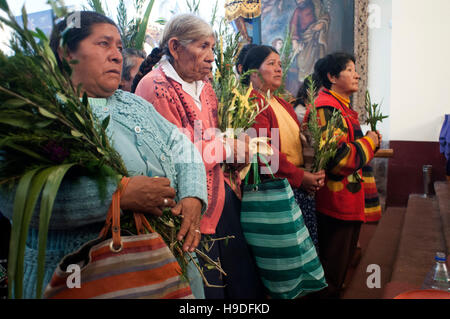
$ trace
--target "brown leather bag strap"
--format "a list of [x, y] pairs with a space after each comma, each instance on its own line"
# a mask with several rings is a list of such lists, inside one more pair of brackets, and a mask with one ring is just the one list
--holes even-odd
[[112, 237], [112, 242], [110, 246], [111, 250], [115, 252], [119, 252], [122, 248], [122, 243], [120, 233], [120, 191], [116, 191], [113, 195], [112, 200], [112, 223], [111, 227]]
[[123, 177], [117, 190], [113, 195], [112, 200], [112, 224], [111, 228], [112, 234], [112, 241], [110, 247], [112, 251], [117, 252], [122, 251], [122, 244], [120, 232], [121, 231], [120, 226], [120, 198], [127, 186], [130, 178], [126, 177]]
[[[109, 208], [106, 219], [105, 224], [99, 236], [101, 238], [106, 238], [108, 232], [111, 228], [112, 238], [110, 247], [112, 251], [117, 252], [121, 251], [122, 247], [122, 243], [120, 233], [120, 198], [128, 184], [130, 178], [126, 177], [123, 177], [118, 188], [114, 193], [112, 197], [112, 202]], [[140, 235], [145, 233], [145, 228], [150, 232], [155, 232], [143, 213], [134, 213], [134, 216], [137, 233]]]
[[[106, 216], [105, 224], [102, 229], [99, 235], [99, 239], [100, 238], [106, 239], [108, 233], [111, 228], [112, 220], [112, 203], [111, 203]], [[114, 194], [113, 195], [114, 197]]]
[[110, 228], [112, 232], [112, 241], [110, 247], [112, 251], [119, 252], [122, 248], [122, 244], [120, 236], [120, 198], [129, 182], [130, 178], [126, 177], [123, 177], [118, 188], [117, 188], [112, 197], [112, 202], [109, 208], [106, 218], [105, 224], [99, 235], [99, 238], [106, 238], [108, 232]]

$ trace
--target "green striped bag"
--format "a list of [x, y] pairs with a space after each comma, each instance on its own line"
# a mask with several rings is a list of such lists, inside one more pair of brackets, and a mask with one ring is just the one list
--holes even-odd
[[[273, 178], [263, 182], [260, 180], [257, 161], [253, 161], [253, 173], [255, 184], [249, 184], [248, 180], [250, 173], [245, 177], [241, 211], [241, 224], [245, 238], [254, 255], [261, 279], [270, 296], [277, 299], [291, 299], [306, 295], [312, 292], [320, 290], [327, 286], [323, 269], [314, 246], [304, 222], [301, 210], [295, 200], [293, 191], [287, 179]], [[261, 160], [269, 167], [264, 158], [260, 155]]]

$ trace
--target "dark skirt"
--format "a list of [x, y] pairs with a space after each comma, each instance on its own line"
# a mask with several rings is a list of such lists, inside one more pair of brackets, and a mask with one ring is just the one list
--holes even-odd
[[[220, 263], [227, 276], [225, 276], [215, 269], [211, 270], [204, 270], [204, 275], [210, 284], [224, 286], [223, 288], [211, 287], [205, 286], [205, 295], [206, 299], [258, 299], [265, 298], [264, 289], [263, 285], [259, 277], [255, 261], [250, 249], [247, 244], [242, 231], [240, 220], [241, 202], [229, 186], [225, 183], [225, 204], [214, 235], [209, 235], [213, 238], [219, 238], [231, 235], [236, 237], [232, 239], [215, 241], [208, 252], [199, 244], [199, 248], [215, 261], [220, 260]], [[199, 256], [200, 263], [204, 266], [204, 260]]]
[[299, 206], [302, 212], [303, 217], [305, 225], [309, 232], [311, 238], [315, 246], [318, 254], [319, 252], [318, 229], [317, 224], [317, 217], [316, 212], [315, 197], [310, 195], [304, 190], [300, 188], [293, 188], [294, 193], [296, 202]]
[[356, 249], [362, 223], [361, 221], [354, 221], [340, 220], [317, 212], [318, 219], [319, 239], [321, 249], [320, 258], [325, 274], [328, 287], [317, 293], [317, 297], [327, 299], [331, 299], [340, 298], [347, 273]]

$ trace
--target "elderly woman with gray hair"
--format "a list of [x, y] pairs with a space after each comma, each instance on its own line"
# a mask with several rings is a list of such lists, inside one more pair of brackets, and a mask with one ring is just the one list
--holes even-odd
[[[200, 150], [207, 173], [208, 209], [202, 217], [200, 228], [202, 234], [218, 238], [230, 235], [236, 236], [227, 243], [223, 240], [215, 242], [206, 253], [215, 260], [219, 259], [223, 269], [228, 275], [224, 277], [216, 270], [204, 272], [210, 284], [224, 286], [223, 290], [216, 287], [205, 287], [205, 297], [214, 299], [229, 298], [263, 298], [263, 286], [258, 276], [253, 257], [243, 235], [240, 223], [241, 192], [239, 186], [240, 180], [237, 173], [233, 178], [234, 183], [230, 183], [230, 177], [224, 174], [221, 165], [225, 162], [238, 170], [249, 162], [248, 139], [230, 139], [221, 137], [214, 132], [218, 125], [217, 110], [217, 98], [208, 79], [214, 60], [215, 35], [210, 25], [200, 18], [191, 14], [182, 14], [174, 17], [166, 24], [159, 47], [154, 49], [142, 64], [133, 84], [132, 91], [152, 103], [157, 111], [183, 131]], [[236, 152], [244, 148], [246, 152]], [[159, 67], [153, 68], [159, 61]]]

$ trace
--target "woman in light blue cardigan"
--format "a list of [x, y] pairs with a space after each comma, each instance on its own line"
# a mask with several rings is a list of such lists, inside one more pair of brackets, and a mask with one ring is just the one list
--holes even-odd
[[[130, 93], [118, 90], [122, 68], [121, 39], [116, 25], [112, 20], [94, 12], [80, 12], [80, 27], [71, 28], [65, 35], [68, 47], [65, 59], [78, 61], [73, 67], [72, 79], [74, 86], [82, 83], [82, 90], [87, 93], [91, 108], [100, 121], [110, 115], [110, 119], [107, 131], [113, 146], [119, 152], [131, 177], [130, 181], [121, 199], [121, 210], [161, 215], [164, 207], [172, 207], [172, 212], [184, 216], [178, 236], [178, 240], [184, 240], [183, 249], [192, 252], [200, 242], [199, 226], [202, 213], [206, 210], [207, 200], [206, 175], [202, 158], [188, 138], [173, 125], [156, 112], [152, 105], [143, 99]], [[96, 181], [85, 176], [72, 176], [64, 179], [56, 198], [50, 223], [47, 243], [44, 288], [48, 283], [59, 261], [66, 255], [72, 252], [88, 241], [97, 237], [104, 224], [106, 213], [111, 202], [111, 197], [117, 186], [116, 182], [109, 180], [106, 197], [101, 198]], [[36, 283], [38, 231], [39, 220], [37, 207], [31, 221], [25, 256], [24, 275], [24, 298], [32, 298], [36, 296]], [[191, 264], [188, 268], [188, 275], [194, 296], [198, 298], [204, 298], [203, 285], [197, 269]], [[51, 44], [59, 63], [63, 52], [59, 46], [62, 31], [66, 29], [65, 19], [55, 27], [52, 33]], [[14, 193], [0, 195], [0, 211], [12, 221]]]

